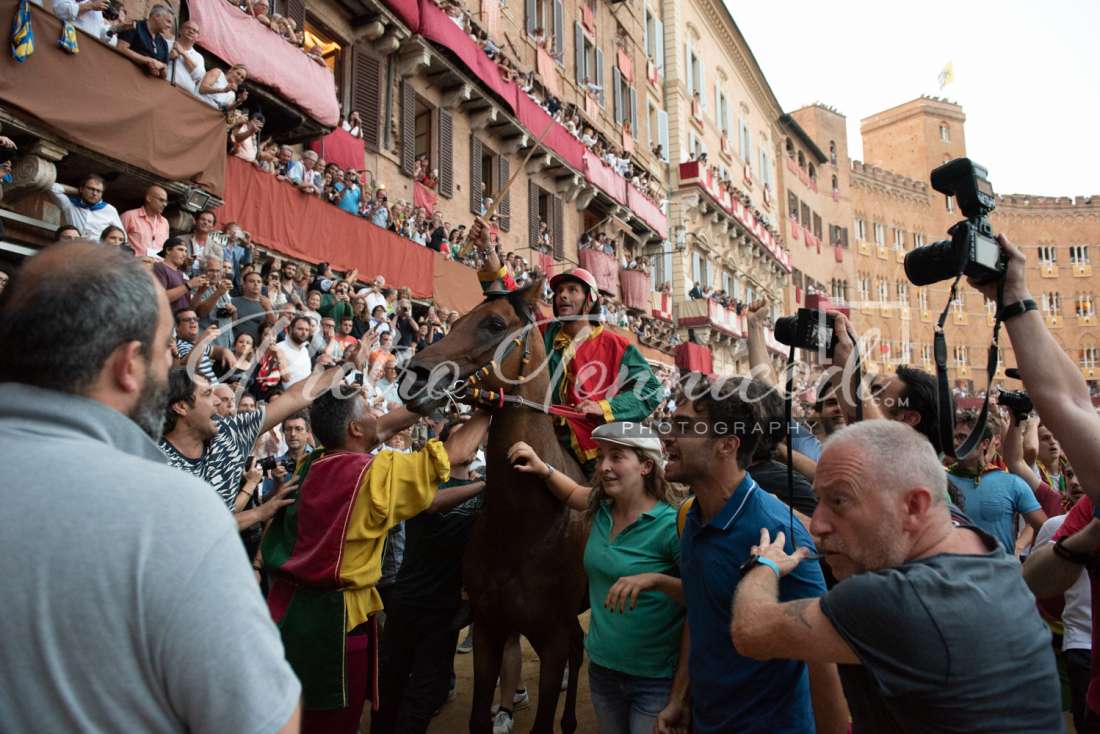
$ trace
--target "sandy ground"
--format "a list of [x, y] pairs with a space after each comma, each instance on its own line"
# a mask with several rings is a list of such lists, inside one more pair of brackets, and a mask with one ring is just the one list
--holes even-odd
[[[456, 654], [455, 667], [457, 682], [456, 699], [445, 706], [429, 727], [430, 734], [461, 734], [467, 732], [473, 686], [473, 654]], [[521, 638], [523, 661], [523, 679], [531, 699], [531, 707], [515, 713], [514, 734], [526, 734], [534, 720], [537, 704], [538, 658], [526, 639]], [[577, 708], [578, 734], [596, 734], [597, 728], [589, 696], [586, 661], [582, 668], [579, 684]], [[560, 695], [555, 721], [555, 731], [560, 731], [559, 723], [565, 696], [564, 690]], [[582, 626], [587, 627], [587, 612], [582, 618]], [[465, 629], [459, 639], [465, 638]]]

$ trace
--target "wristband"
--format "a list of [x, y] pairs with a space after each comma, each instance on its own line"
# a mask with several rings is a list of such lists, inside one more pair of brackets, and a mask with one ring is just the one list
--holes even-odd
[[556, 470], [551, 464], [544, 462], [548, 470], [546, 474], [543, 477], [544, 481], [549, 479]]
[[1054, 554], [1065, 561], [1078, 565], [1087, 565], [1093, 558], [1093, 554], [1077, 552], [1070, 549], [1065, 548], [1063, 544], [1066, 539], [1072, 536], [1064, 536], [1054, 544], [1053, 549]]
[[1031, 299], [1024, 299], [1015, 303], [1005, 305], [1000, 308], [996, 315], [997, 319], [1003, 322], [1030, 311], [1039, 310], [1035, 301]]
[[743, 577], [757, 565], [765, 566], [771, 569], [779, 580], [782, 576], [779, 565], [771, 559], [756, 555], [751, 555], [741, 567], [740, 570]]

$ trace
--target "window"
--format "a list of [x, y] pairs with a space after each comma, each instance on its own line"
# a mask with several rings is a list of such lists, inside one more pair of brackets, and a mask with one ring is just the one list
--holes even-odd
[[692, 277], [693, 281], [699, 283], [701, 289], [710, 285], [709, 263], [705, 255], [698, 250], [694, 250], [692, 254]]
[[813, 219], [813, 228], [814, 236], [821, 240], [823, 233], [823, 220], [817, 213], [813, 213], [812, 217]]
[[903, 252], [905, 251], [905, 232], [899, 228], [893, 228], [893, 246], [896, 251]]
[[816, 169], [814, 165], [811, 162], [808, 166], [808, 175], [811, 181], [816, 183], [817, 178]]
[[429, 162], [433, 160], [432, 155], [432, 133], [433, 109], [418, 98], [416, 102], [415, 133], [415, 155], [417, 159], [425, 157]]
[[883, 278], [878, 279], [877, 290], [878, 299], [882, 305], [887, 305], [889, 298], [889, 289], [887, 280]]
[[984, 302], [985, 309], [988, 317], [995, 317], [996, 313], [996, 301], [986, 298]]
[[526, 28], [528, 35], [539, 36], [548, 40], [553, 33], [554, 21], [554, 5], [553, 0], [526, 0], [526, 9], [527, 17]]
[[873, 224], [874, 230], [874, 241], [879, 246], [885, 246], [885, 225], [877, 222]]
[[732, 139], [732, 131], [730, 128], [731, 121], [728, 100], [723, 92], [716, 87], [717, 95], [716, 125], [721, 135], [725, 135], [727, 139]]
[[913, 233], [913, 245], [914, 249], [926, 246], [925, 245], [925, 235], [922, 233]]
[[652, 151], [660, 142], [658, 115], [658, 109], [652, 101], [647, 101], [647, 145]]
[[645, 15], [644, 44], [648, 57], [653, 60], [659, 74], [663, 76], [664, 70], [664, 30], [662, 21], [646, 7]]
[[[1038, 247], [1038, 253], [1040, 262], [1051, 265], [1056, 264], [1056, 247], [1052, 245], [1043, 245]], [[1072, 255], [1072, 247], [1071, 249], [1071, 257]]]
[[898, 281], [896, 284], [896, 292], [897, 300], [905, 304], [908, 304], [909, 286], [908, 282], [903, 281]]
[[910, 363], [912, 360], [912, 351], [913, 344], [910, 342], [900, 342], [901, 352], [899, 355], [899, 361], [906, 364]]
[[1075, 298], [1075, 312], [1078, 317], [1090, 317], [1095, 315], [1094, 300], [1091, 293], [1078, 293]]
[[722, 290], [727, 294], [732, 294], [734, 287], [733, 285], [734, 281], [734, 277], [728, 270], [722, 270]]
[[551, 251], [554, 257], [558, 259], [564, 258], [563, 206], [562, 199], [544, 190], [533, 182], [529, 181], [529, 202], [528, 218], [530, 247], [541, 250], [544, 244], [541, 240], [541, 224], [545, 223], [549, 231]]
[[926, 343], [921, 343], [921, 358], [922, 362], [927, 363], [932, 362], [932, 350], [931, 345]]
[[796, 195], [792, 192], [788, 192], [788, 212], [789, 216], [793, 221], [798, 222], [799, 220], [799, 201]]
[[790, 158], [795, 158], [795, 149], [793, 143], [788, 136], [785, 140], [785, 149], [786, 155]]
[[804, 154], [800, 149], [797, 154], [797, 159], [798, 165], [800, 169], [805, 170], [805, 166], [806, 162]]
[[839, 187], [838, 178], [834, 173], [831, 177], [831, 189], [834, 193], [839, 191]]
[[[478, 137], [470, 136], [470, 209], [472, 213], [481, 214], [487, 209], [484, 199], [496, 193], [509, 178], [509, 162], [507, 158], [500, 156], [484, 145]], [[506, 195], [498, 204], [497, 211], [500, 229], [507, 232], [510, 228], [510, 195]]]
[[866, 241], [866, 232], [865, 221], [860, 218], [854, 219], [854, 234], [857, 241]]
[[847, 228], [843, 228], [838, 225], [829, 225], [830, 244], [834, 246], [847, 247], [848, 245], [848, 232]]
[[1085, 264], [1089, 262], [1088, 255], [1088, 247], [1083, 245], [1077, 245], [1069, 247], [1070, 255], [1070, 264]]
[[868, 301], [870, 298], [870, 279], [868, 275], [863, 274], [858, 276], [857, 283], [858, 291], [858, 295], [861, 301]]
[[[343, 49], [339, 42], [310, 20], [306, 20], [304, 28], [304, 44], [307, 49], [318, 45], [321, 50], [321, 57], [328, 68], [333, 73], [337, 90], [342, 89], [343, 85]], [[365, 116], [366, 108], [357, 107], [361, 116]], [[293, 15], [288, 5], [286, 15]], [[296, 22], [301, 23], [300, 17]]]
[[926, 290], [917, 290], [918, 306], [921, 311], [928, 311], [928, 298]]
[[1100, 361], [1100, 347], [1090, 346], [1081, 349], [1081, 367], [1084, 369], [1095, 369]]
[[623, 75], [616, 64], [612, 68], [612, 83], [613, 113], [616, 124], [625, 125], [629, 124], [629, 130], [632, 135], [637, 135], [637, 103], [636, 92]]
[[1060, 315], [1061, 311], [1061, 302], [1060, 293], [1056, 291], [1054, 292], [1042, 292], [1040, 307], [1045, 312], [1054, 315]]
[[739, 149], [741, 159], [749, 165], [751, 172], [751, 161], [752, 139], [751, 132], [747, 124], [743, 119], [739, 119]]
[[961, 289], [957, 294], [955, 299], [951, 301], [951, 309], [954, 314], [959, 315], [965, 314], [965, 293]]
[[829, 142], [829, 158], [831, 164], [836, 165], [837, 163], [837, 147], [835, 141], [831, 140]]
[[645, 252], [654, 266], [653, 273], [653, 282], [656, 287], [664, 283], [671, 283], [673, 278], [673, 251], [671, 242], [665, 241], [648, 246]]
[[575, 79], [578, 85], [594, 84], [600, 89], [596, 96], [600, 105], [604, 106], [606, 97], [604, 88], [603, 69], [603, 51], [596, 47], [580, 22], [574, 24]]
[[965, 345], [955, 345], [953, 348], [955, 365], [960, 366], [968, 366], [969, 362], [968, 355], [968, 347]]
[[953, 197], [949, 195], [945, 195], [945, 204], [947, 212], [954, 212], [954, 202]]
[[808, 205], [804, 201], [801, 204], [801, 217], [800, 222], [804, 228], [809, 229], [812, 223], [812, 214]]
[[948, 143], [950, 142], [950, 130], [948, 125], [944, 124], [940, 124], [939, 131], [941, 142]]
[[705, 108], [706, 102], [704, 79], [704, 73], [700, 60], [693, 47], [693, 39], [689, 38], [686, 44], [686, 67], [687, 73], [686, 77], [688, 93], [694, 100], [694, 95], [699, 94], [700, 106]]

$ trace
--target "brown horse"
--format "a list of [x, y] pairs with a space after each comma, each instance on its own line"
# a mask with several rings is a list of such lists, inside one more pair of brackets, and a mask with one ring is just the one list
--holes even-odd
[[[471, 734], [491, 733], [491, 707], [506, 639], [516, 633], [526, 636], [540, 657], [538, 704], [532, 734], [550, 734], [567, 661], [570, 673], [561, 727], [566, 734], [575, 732], [577, 683], [582, 657], [582, 632], [577, 619], [586, 595], [587, 581], [581, 561], [587, 532], [581, 514], [568, 509], [548, 491], [541, 478], [516, 471], [507, 459], [507, 451], [517, 440], [529, 443], [544, 460], [579, 482], [585, 480], [579, 466], [557, 441], [551, 416], [529, 406], [505, 403], [494, 409], [486, 451], [487, 481], [484, 511], [476, 523], [464, 558], [464, 583], [470, 598], [474, 625], [474, 692], [469, 724]], [[478, 388], [496, 390], [505, 385], [508, 394], [542, 404], [550, 386], [543, 340], [535, 321], [542, 280], [506, 296], [490, 297], [454, 324], [448, 336], [417, 353], [408, 367], [417, 378], [413, 394], [429, 385], [431, 371], [449, 362], [458, 381], [479, 374]], [[427, 409], [432, 401], [425, 396], [411, 402], [411, 409]], [[484, 366], [499, 365], [485, 374]]]

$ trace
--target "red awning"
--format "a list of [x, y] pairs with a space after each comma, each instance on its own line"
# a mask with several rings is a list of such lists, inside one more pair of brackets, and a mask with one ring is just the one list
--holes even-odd
[[302, 193], [294, 186], [281, 181], [236, 157], [229, 156], [223, 206], [217, 211], [220, 222], [235, 221], [252, 234], [254, 243], [309, 262], [328, 262], [339, 271], [357, 268], [362, 276], [369, 278], [381, 273], [390, 283], [409, 287], [413, 295], [420, 298], [431, 297], [434, 291], [433, 266], [434, 252], [378, 227], [364, 219], [347, 213], [315, 196]]
[[385, 4], [408, 28], [413, 33], [419, 33], [421, 26], [421, 20], [419, 4], [418, 0], [384, 0]]
[[326, 66], [316, 63], [300, 50], [250, 16], [224, 0], [187, 0], [191, 18], [200, 28], [200, 45], [229, 64], [245, 64], [250, 78], [271, 87], [290, 100], [327, 128], [335, 127], [341, 122], [332, 71]]
[[326, 163], [334, 163], [344, 170], [363, 170], [365, 166], [365, 147], [362, 139], [353, 136], [342, 128], [337, 127], [332, 132], [318, 140], [309, 142], [309, 148], [317, 153]]
[[596, 185], [620, 204], [627, 205], [627, 188], [625, 179], [604, 163], [591, 151], [585, 150], [584, 155], [584, 172], [587, 180]]
[[437, 253], [434, 257], [434, 288], [433, 301], [438, 306], [464, 314], [483, 301], [483, 293], [475, 271], [469, 267], [447, 259]]
[[645, 222], [663, 239], [668, 239], [668, 219], [658, 206], [631, 185], [627, 185], [627, 204], [629, 209]]

